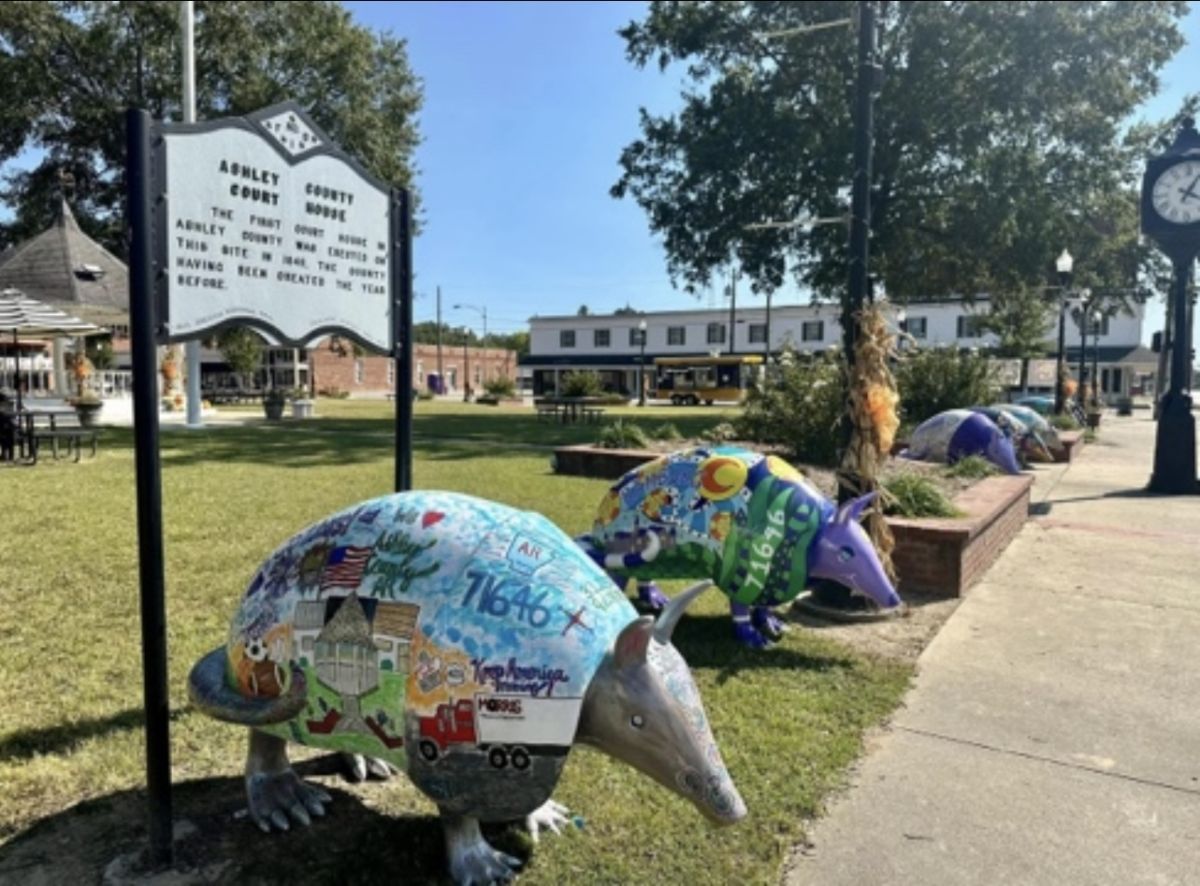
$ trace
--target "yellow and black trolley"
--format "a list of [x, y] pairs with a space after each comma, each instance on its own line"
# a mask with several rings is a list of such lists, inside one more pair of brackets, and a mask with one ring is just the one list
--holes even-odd
[[740, 402], [748, 388], [755, 383], [764, 361], [762, 355], [728, 355], [724, 356], [662, 357], [655, 358], [655, 398], [669, 401], [675, 405], [710, 405], [716, 402]]

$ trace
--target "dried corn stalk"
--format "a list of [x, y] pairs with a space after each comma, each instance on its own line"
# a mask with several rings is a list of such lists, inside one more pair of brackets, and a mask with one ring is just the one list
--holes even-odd
[[[895, 340], [885, 321], [883, 310], [877, 305], [867, 305], [858, 316], [860, 332], [855, 349], [853, 366], [848, 367], [847, 390], [852, 431], [850, 443], [838, 468], [838, 482], [859, 495], [878, 490], [880, 465], [888, 458], [899, 423], [897, 408], [899, 398], [888, 360], [895, 354]], [[893, 581], [897, 579], [891, 557], [895, 541], [883, 516], [883, 502], [880, 496], [872, 505], [865, 520], [865, 526], [889, 578]]]

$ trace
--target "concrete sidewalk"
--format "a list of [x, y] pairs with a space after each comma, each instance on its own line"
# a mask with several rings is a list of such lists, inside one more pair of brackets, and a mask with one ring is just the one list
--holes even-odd
[[916, 684], [886, 732], [874, 740], [849, 789], [811, 829], [811, 846], [794, 853], [784, 878], [788, 886], [992, 884], [1200, 884], [1200, 497], [1159, 498], [1140, 495], [1150, 475], [1155, 426], [1148, 417], [1118, 418], [1105, 415], [1101, 437], [1071, 467], [1044, 471], [1034, 491], [1034, 517], [921, 656]]

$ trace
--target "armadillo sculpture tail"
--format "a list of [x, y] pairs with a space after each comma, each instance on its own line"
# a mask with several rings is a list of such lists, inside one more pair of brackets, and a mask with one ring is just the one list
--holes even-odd
[[248, 697], [233, 688], [227, 676], [228, 658], [226, 648], [219, 647], [200, 659], [189, 674], [188, 687], [189, 697], [193, 705], [204, 713], [217, 719], [245, 726], [263, 726], [285, 722], [298, 714], [305, 707], [307, 696], [306, 679], [302, 670], [293, 665], [283, 693], [273, 697]]

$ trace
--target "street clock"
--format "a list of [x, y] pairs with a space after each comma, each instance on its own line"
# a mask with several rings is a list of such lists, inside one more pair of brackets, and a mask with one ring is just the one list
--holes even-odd
[[1174, 334], [1168, 389], [1160, 402], [1153, 471], [1148, 487], [1150, 491], [1168, 494], [1192, 494], [1200, 492], [1200, 485], [1197, 481], [1196, 432], [1189, 389], [1191, 379], [1190, 330], [1192, 326], [1189, 293], [1193, 265], [1200, 250], [1200, 137], [1191, 118], [1184, 120], [1176, 139], [1164, 154], [1148, 159], [1142, 185], [1141, 206], [1141, 230], [1172, 260], [1173, 278], [1169, 302]]
[[1200, 251], [1200, 135], [1189, 118], [1184, 123], [1173, 144], [1164, 154], [1150, 158], [1143, 178], [1141, 208], [1142, 232], [1151, 239], [1175, 262], [1190, 262]]

